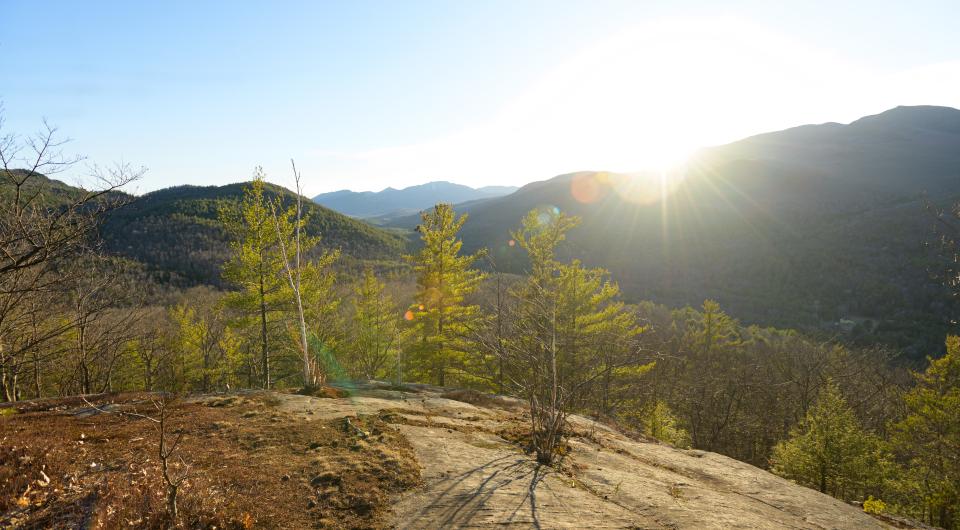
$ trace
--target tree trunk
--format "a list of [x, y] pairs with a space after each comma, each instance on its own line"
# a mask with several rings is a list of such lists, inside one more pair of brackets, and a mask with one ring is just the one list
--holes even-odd
[[167, 509], [172, 525], [175, 525], [178, 518], [178, 508], [177, 503], [178, 487], [174, 485], [169, 485], [167, 493]]
[[10, 375], [5, 369], [0, 371], [0, 385], [3, 389], [3, 395], [4, 401], [11, 402], [16, 401], [17, 392], [16, 389], [16, 375]]
[[152, 357], [148, 357], [145, 361], [144, 384], [145, 390], [149, 392], [153, 390], [153, 378]]
[[38, 399], [42, 397], [42, 390], [40, 370], [39, 364], [39, 360], [35, 354], [34, 358], [33, 369], [34, 367], [33, 373], [34, 377], [35, 397]]
[[209, 391], [210, 383], [209, 371], [210, 365], [210, 358], [211, 354], [207, 342], [208, 337], [204, 334], [203, 334], [201, 339], [202, 357], [203, 374], [202, 375], [202, 391], [205, 393]]
[[267, 311], [265, 298], [264, 274], [262, 260], [261, 262], [259, 280], [260, 313], [261, 319], [261, 335], [262, 361], [264, 377], [264, 389], [270, 389], [270, 372], [268, 348], [267, 329]]

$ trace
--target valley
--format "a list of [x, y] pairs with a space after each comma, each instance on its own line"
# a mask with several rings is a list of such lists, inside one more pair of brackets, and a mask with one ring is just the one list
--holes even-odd
[[0, 530], [501, 529], [883, 529], [960, 530], [960, 46], [957, 2], [528, 1], [40, 2], [5, 0], [2, 7], [0, 109]]

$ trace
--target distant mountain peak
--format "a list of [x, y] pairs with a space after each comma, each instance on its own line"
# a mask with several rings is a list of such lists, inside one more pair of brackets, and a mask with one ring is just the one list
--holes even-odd
[[365, 218], [395, 214], [416, 212], [430, 207], [439, 202], [459, 203], [502, 196], [516, 191], [516, 187], [500, 186], [490, 186], [476, 188], [447, 181], [433, 181], [399, 189], [388, 187], [378, 192], [354, 192], [347, 190], [321, 194], [313, 198], [315, 202], [350, 216]]

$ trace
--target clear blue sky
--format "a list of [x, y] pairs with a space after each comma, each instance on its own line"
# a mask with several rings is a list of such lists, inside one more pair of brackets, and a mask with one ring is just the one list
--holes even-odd
[[[769, 129], [819, 121], [848, 121], [893, 105], [924, 103], [960, 106], [960, 2], [753, 2], [529, 1], [151, 2], [0, 0], [0, 99], [5, 105], [8, 131], [31, 132], [45, 116], [74, 140], [72, 148], [101, 164], [121, 160], [150, 168], [135, 190], [141, 192], [176, 184], [217, 184], [244, 180], [261, 164], [274, 182], [289, 184], [288, 160], [295, 157], [304, 174], [307, 194], [344, 188], [377, 189], [442, 179], [472, 184], [519, 184], [581, 169], [633, 170], [656, 157]], [[781, 96], [739, 98], [757, 86]]]

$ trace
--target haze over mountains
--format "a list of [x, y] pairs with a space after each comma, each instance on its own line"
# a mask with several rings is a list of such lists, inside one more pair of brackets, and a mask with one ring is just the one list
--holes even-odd
[[[864, 323], [862, 331], [915, 349], [936, 348], [951, 305], [945, 290], [928, 274], [935, 258], [924, 246], [934, 239], [932, 216], [925, 211], [925, 199], [943, 207], [960, 195], [960, 111], [949, 107], [900, 107], [844, 125], [833, 123], [805, 126], [754, 136], [731, 144], [702, 150], [662, 186], [659, 174], [623, 175], [598, 172], [573, 173], [529, 184], [511, 195], [460, 207], [470, 217], [462, 232], [465, 251], [487, 248], [502, 269], [518, 271], [524, 267], [520, 250], [507, 244], [522, 215], [534, 207], [555, 208], [583, 217], [582, 225], [569, 234], [572, 256], [585, 256], [588, 263], [609, 268], [631, 299], [650, 299], [673, 306], [697, 305], [706, 297], [716, 299], [735, 316], [753, 323], [832, 330], [842, 318]], [[392, 226], [415, 227], [416, 215], [395, 220]], [[930, 345], [916, 338], [934, 329]]]
[[[702, 150], [681, 170], [663, 179], [657, 174], [572, 173], [529, 184], [506, 196], [510, 189], [478, 190], [445, 182], [377, 193], [334, 192], [318, 198], [331, 208], [310, 205], [310, 233], [322, 234], [324, 246], [342, 248], [347, 259], [396, 263], [416, 240], [417, 211], [440, 201], [459, 203], [456, 210], [470, 215], [461, 233], [465, 252], [485, 248], [500, 271], [523, 272], [526, 261], [521, 249], [508, 244], [523, 215], [532, 208], [554, 208], [582, 217], [582, 224], [569, 234], [568, 253], [610, 270], [630, 301], [650, 300], [670, 306], [699, 305], [706, 298], [716, 299], [729, 313], [745, 322], [836, 333], [841, 320], [859, 323], [852, 338], [897, 344], [918, 357], [938, 349], [955, 310], [946, 290], [930, 273], [939, 259], [927, 246], [935, 237], [927, 202], [944, 207], [960, 196], [960, 110], [943, 107], [900, 107], [844, 125], [833, 123], [797, 127]], [[221, 264], [228, 253], [228, 237], [216, 220], [217, 209], [240, 200], [242, 184], [215, 187], [179, 186], [147, 194], [114, 215], [102, 229], [108, 251], [142, 262], [147, 269], [188, 284], [217, 284]], [[383, 229], [348, 216], [385, 215]], [[289, 191], [271, 185], [269, 193], [292, 197]]]
[[394, 216], [413, 213], [432, 206], [440, 202], [459, 203], [506, 195], [515, 191], [517, 187], [501, 186], [489, 186], [476, 188], [444, 181], [436, 181], [401, 189], [387, 188], [379, 192], [358, 192], [343, 190], [318, 195], [313, 199], [317, 203], [350, 216], [365, 218], [384, 216]]

